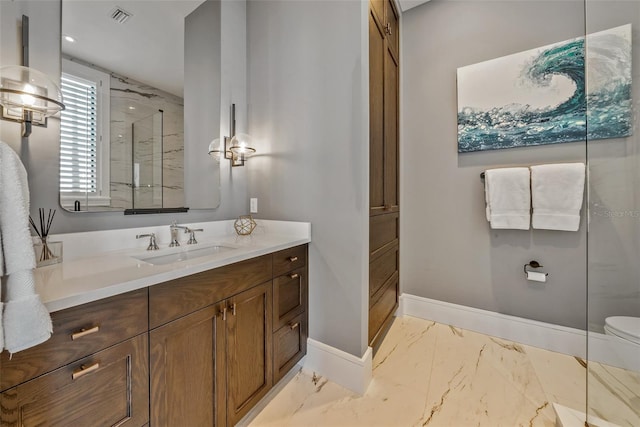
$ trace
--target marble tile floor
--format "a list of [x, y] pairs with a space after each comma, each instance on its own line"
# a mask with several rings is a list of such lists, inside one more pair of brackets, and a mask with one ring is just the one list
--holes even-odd
[[[253, 427], [337, 426], [444, 426], [448, 427], [485, 426], [555, 426], [554, 402], [584, 412], [586, 405], [586, 390], [587, 372], [586, 363], [580, 359], [421, 319], [406, 316], [396, 319], [373, 361], [373, 380], [364, 396], [359, 396], [324, 378], [300, 370], [249, 424]], [[640, 406], [637, 401], [640, 390], [640, 374], [607, 367], [592, 368], [593, 363], [588, 366], [593, 376], [588, 381], [600, 383], [588, 398], [594, 414], [623, 426], [640, 426]]]

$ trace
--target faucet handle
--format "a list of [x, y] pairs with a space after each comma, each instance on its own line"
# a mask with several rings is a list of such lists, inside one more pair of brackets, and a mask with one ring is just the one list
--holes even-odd
[[205, 231], [202, 228], [198, 229], [192, 229], [187, 227], [186, 229], [185, 227], [185, 233], [190, 233], [190, 237], [187, 243], [188, 244], [196, 244], [198, 243], [195, 237], [195, 232]]
[[148, 251], [153, 250], [157, 250], [160, 248], [157, 246], [155, 233], [150, 233], [148, 234], [144, 234], [136, 235], [137, 240], [138, 239], [146, 237], [150, 237], [150, 241], [148, 246], [147, 249]]

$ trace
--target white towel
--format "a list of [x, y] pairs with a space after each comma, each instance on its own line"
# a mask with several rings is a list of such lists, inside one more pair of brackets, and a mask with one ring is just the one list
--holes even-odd
[[505, 168], [486, 170], [485, 175], [485, 186], [486, 216], [491, 225], [491, 229], [513, 229], [528, 230], [530, 222], [530, 173], [528, 168], [519, 167], [517, 168]]
[[49, 314], [36, 293], [33, 272], [36, 264], [32, 241], [29, 229], [29, 193], [26, 171], [17, 154], [6, 144], [0, 141], [0, 225], [1, 245], [0, 250], [4, 264], [2, 270], [2, 283], [5, 293], [2, 297], [4, 308], [0, 325], [4, 334], [4, 348], [14, 353], [36, 345], [47, 340], [53, 331]]
[[581, 163], [569, 163], [567, 164], [552, 164], [532, 166], [531, 171], [532, 199], [533, 209], [532, 226], [536, 229], [543, 229], [567, 231], [578, 231], [580, 223], [580, 211], [583, 199], [585, 176], [585, 165]]

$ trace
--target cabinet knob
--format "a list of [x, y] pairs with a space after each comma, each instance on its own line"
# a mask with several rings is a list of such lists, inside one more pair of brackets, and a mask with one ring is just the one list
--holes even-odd
[[88, 329], [84, 328], [79, 331], [75, 332], [71, 334], [71, 338], [72, 340], [76, 340], [85, 336], [88, 335], [99, 332], [99, 326], [94, 326]]
[[294, 322], [296, 323], [290, 324], [290, 329], [293, 330], [299, 327], [299, 322]]
[[93, 364], [88, 366], [84, 365], [81, 365], [80, 369], [73, 372], [72, 375], [72, 380], [75, 380], [83, 376], [99, 369], [100, 366], [98, 361]]
[[222, 316], [223, 321], [227, 321], [226, 320], [227, 307], [225, 307], [227, 306], [223, 307], [219, 314], [220, 315]]
[[290, 279], [296, 279], [300, 277], [298, 273], [293, 273], [289, 275]]
[[233, 303], [230, 308], [232, 312], [232, 315], [235, 316], [236, 314], [236, 303]]
[[384, 28], [385, 33], [389, 35], [392, 35], [391, 27], [389, 22], [387, 22]]
[[296, 256], [292, 256], [288, 258], [290, 262], [294, 262], [298, 260], [298, 257]]

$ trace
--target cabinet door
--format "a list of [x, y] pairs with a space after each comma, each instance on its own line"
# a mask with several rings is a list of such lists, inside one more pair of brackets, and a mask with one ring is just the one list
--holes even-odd
[[384, 197], [384, 109], [384, 75], [385, 47], [383, 31], [371, 10], [369, 14], [369, 66], [370, 70], [369, 83], [370, 109], [370, 206], [372, 214], [383, 209], [385, 204]]
[[384, 176], [384, 204], [387, 209], [397, 209], [399, 204], [398, 195], [398, 153], [399, 149], [398, 138], [398, 62], [390, 46], [387, 44], [384, 69]]
[[272, 285], [270, 281], [236, 295], [228, 300], [227, 335], [227, 425], [234, 425], [268, 392], [272, 385], [272, 315], [271, 311], [272, 297], [271, 291]]
[[117, 426], [140, 427], [149, 421], [148, 379], [148, 358], [147, 335], [143, 334], [15, 387], [0, 394], [0, 425], [5, 426], [27, 427], [34, 426], [72, 426], [76, 427]]
[[201, 427], [224, 426], [225, 394], [224, 373], [224, 320], [219, 306], [209, 306], [151, 331], [150, 336], [151, 417], [151, 425], [155, 427], [196, 426]]

